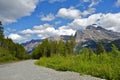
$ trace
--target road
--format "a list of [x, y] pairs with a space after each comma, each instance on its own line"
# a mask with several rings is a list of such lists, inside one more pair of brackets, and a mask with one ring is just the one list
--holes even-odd
[[87, 75], [79, 75], [79, 73], [72, 72], [66, 71], [67, 72], [56, 71], [52, 69], [47, 68], [38, 66], [36, 65], [34, 65], [35, 60], [26, 60], [28, 61], [24, 61], [13, 63], [8, 64], [0, 65], [0, 80], [102, 80], [99, 78], [94, 77]]

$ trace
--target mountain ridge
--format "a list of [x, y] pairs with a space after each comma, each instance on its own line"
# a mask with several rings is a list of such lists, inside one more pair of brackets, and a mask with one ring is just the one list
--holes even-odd
[[112, 41], [118, 39], [120, 39], [120, 33], [105, 29], [103, 27], [99, 26], [95, 27], [94, 25], [91, 25], [87, 26], [85, 30], [79, 31], [81, 30], [77, 30], [75, 35], [76, 41], [77, 42], [84, 42], [88, 40], [92, 40], [97, 41], [104, 39], [106, 39]]
[[[106, 41], [106, 43], [119, 39], [120, 39], [120, 33], [119, 32], [115, 32], [110, 30], [108, 30], [100, 26], [97, 26], [95, 24], [87, 26], [85, 30], [77, 30], [74, 36], [76, 41], [78, 45], [81, 44], [80, 46], [83, 46], [88, 44], [88, 41], [90, 45], [90, 42], [94, 42], [92, 41], [97, 42], [102, 41]], [[28, 53], [31, 53], [35, 47], [43, 41], [42, 39], [38, 39], [36, 40], [32, 40], [25, 43], [22, 43], [22, 44]], [[66, 35], [60, 35], [62, 36], [57, 37], [59, 36], [55, 37], [49, 37], [48, 40], [52, 41], [56, 41], [63, 40], [64, 42], [70, 39], [70, 36]]]

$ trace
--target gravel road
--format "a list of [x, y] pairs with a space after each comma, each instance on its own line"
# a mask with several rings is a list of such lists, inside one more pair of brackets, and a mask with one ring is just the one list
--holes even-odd
[[97, 78], [87, 75], [81, 75], [80, 77], [79, 73], [71, 72], [68, 71], [66, 72], [55, 71], [55, 70], [43, 67], [41, 67], [34, 65], [35, 60], [26, 60], [28, 61], [24, 61], [13, 63], [8, 64], [0, 65], [0, 80], [102, 80], [98, 78]]

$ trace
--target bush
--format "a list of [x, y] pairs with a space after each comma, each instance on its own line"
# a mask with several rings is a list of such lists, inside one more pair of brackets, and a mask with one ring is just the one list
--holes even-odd
[[[113, 52], [111, 53], [104, 53], [99, 55], [93, 54], [91, 54], [86, 51], [88, 53], [83, 54], [73, 55], [68, 55], [65, 57], [61, 55], [55, 54], [57, 55], [53, 55], [50, 57], [49, 58], [45, 57], [40, 58], [35, 64], [51, 68], [62, 71], [73, 71], [78, 72], [82, 74], [87, 74], [92, 75], [94, 76], [103, 78], [111, 80], [120, 80], [120, 54], [119, 54], [116, 56], [114, 56]], [[88, 55], [90, 54], [90, 56]]]
[[13, 61], [18, 59], [16, 58], [15, 57], [15, 56], [9, 53], [9, 51], [5, 49], [1, 48], [0, 49], [0, 64], [3, 63]]

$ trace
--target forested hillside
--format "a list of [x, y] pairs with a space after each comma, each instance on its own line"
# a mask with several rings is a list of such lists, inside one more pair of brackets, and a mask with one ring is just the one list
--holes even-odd
[[1, 22], [0, 23], [0, 64], [6, 62], [8, 62], [16, 60], [26, 59], [30, 56], [27, 55], [25, 50], [23, 46], [17, 43], [14, 43], [11, 39], [7, 38], [5, 38], [4, 33], [4, 29]]

